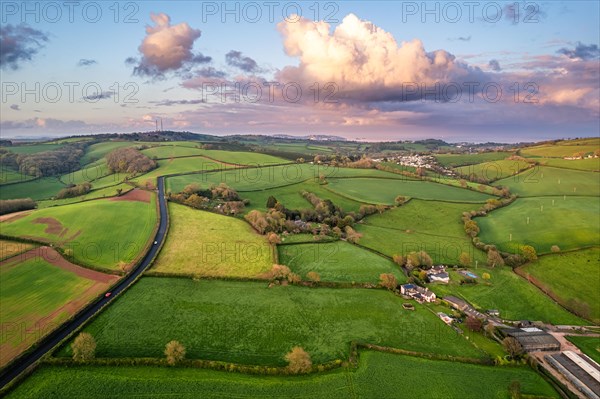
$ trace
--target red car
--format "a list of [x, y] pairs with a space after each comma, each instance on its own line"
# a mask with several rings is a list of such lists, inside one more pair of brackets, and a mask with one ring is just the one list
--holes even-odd
[[112, 293], [111, 292], [107, 292], [105, 295], [105, 297], [109, 297]]

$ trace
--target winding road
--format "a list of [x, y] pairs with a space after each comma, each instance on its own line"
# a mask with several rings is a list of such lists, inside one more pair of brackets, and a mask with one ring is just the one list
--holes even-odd
[[32, 351], [26, 353], [19, 358], [15, 363], [8, 367], [0, 373], [0, 390], [4, 387], [56, 346], [64, 339], [84, 324], [100, 310], [111, 302], [120, 294], [132, 285], [141, 274], [151, 265], [161, 246], [167, 233], [168, 219], [167, 207], [164, 192], [164, 176], [158, 178], [159, 220], [159, 226], [153, 241], [157, 243], [152, 245], [136, 268], [123, 279], [118, 282], [112, 289], [109, 297], [102, 296], [99, 300], [90, 304], [79, 312], [70, 320], [43, 338]]

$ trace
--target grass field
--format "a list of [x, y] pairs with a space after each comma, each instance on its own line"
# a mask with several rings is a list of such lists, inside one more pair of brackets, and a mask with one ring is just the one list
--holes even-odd
[[293, 185], [257, 191], [250, 191], [240, 192], [241, 198], [250, 200], [250, 204], [246, 205], [246, 212], [256, 209], [266, 212], [266, 204], [267, 200], [270, 196], [274, 196], [277, 200], [283, 204], [289, 209], [304, 209], [313, 207], [301, 194], [304, 191], [312, 192], [322, 199], [328, 199], [347, 212], [358, 212], [362, 204], [358, 202], [342, 196], [328, 190], [322, 185], [312, 180], [309, 180], [304, 182]]
[[600, 233], [600, 226], [598, 222], [598, 215], [600, 211], [600, 203], [597, 198], [589, 197], [565, 197], [520, 198], [508, 206], [496, 210], [483, 217], [475, 218], [481, 230], [479, 236], [483, 242], [495, 244], [504, 251], [514, 251], [521, 245], [526, 244], [534, 246], [538, 253], [549, 253], [552, 245], [557, 245], [564, 250], [579, 248], [598, 244], [598, 237]]
[[363, 235], [359, 242], [360, 245], [377, 251], [391, 257], [396, 254], [401, 255], [407, 255], [408, 253], [422, 250], [427, 252], [430, 256], [435, 264], [457, 265], [462, 252], [469, 254], [473, 262], [478, 261], [481, 263], [486, 259], [485, 253], [475, 248], [467, 237], [458, 237], [438, 235], [416, 232], [410, 232], [371, 225], [360, 225], [356, 225], [356, 230]]
[[454, 168], [457, 173], [467, 176], [472, 176], [489, 181], [493, 181], [505, 178], [516, 174], [523, 170], [533, 166], [529, 163], [524, 161], [510, 160], [500, 160], [487, 162], [471, 165]]
[[258, 234], [245, 222], [236, 218], [193, 209], [179, 204], [169, 203], [170, 219], [170, 230], [165, 245], [151, 270], [176, 274], [181, 273], [202, 276], [255, 277], [270, 270], [274, 262], [272, 249], [265, 237]]
[[[152, 170], [147, 173], [131, 179], [131, 181], [136, 182], [141, 185], [145, 185], [147, 181], [154, 186], [158, 176], [188, 172], [207, 171], [211, 171], [223, 167], [223, 165], [216, 161], [200, 156], [197, 157], [185, 158], [178, 158], [159, 160], [157, 168]], [[167, 185], [167, 191], [169, 188]]]
[[157, 219], [156, 200], [153, 195], [150, 202], [99, 200], [86, 202], [34, 211], [24, 217], [12, 221], [2, 222], [2, 233], [8, 236], [23, 237], [33, 237], [47, 241], [60, 247], [72, 249], [75, 263], [119, 270], [119, 262], [130, 263], [142, 252], [155, 227]]
[[529, 147], [520, 150], [520, 154], [524, 156], [549, 157], [555, 157], [559, 158], [572, 156], [577, 153], [583, 152], [586, 153], [593, 152], [600, 148], [600, 139], [596, 138], [586, 138], [588, 139], [561, 141], [554, 144], [547, 144]]
[[[511, 268], [505, 266], [494, 268], [482, 267], [480, 261], [480, 265], [477, 269], [471, 268], [472, 272], [479, 276], [475, 285], [459, 285], [460, 278], [458, 272], [450, 271], [451, 283], [447, 285], [432, 285], [431, 289], [439, 296], [452, 295], [462, 297], [481, 310], [498, 309], [502, 318], [512, 320], [527, 320], [542, 321], [557, 324], [585, 325], [590, 323], [579, 318], [565, 310], [544, 294], [537, 288], [513, 272]], [[489, 273], [491, 277], [487, 283], [480, 278], [484, 272]]]
[[[515, 380], [520, 382], [522, 392], [540, 398], [560, 398], [551, 386], [532, 370], [525, 367], [502, 368], [423, 359], [384, 353], [367, 351], [360, 354], [360, 364], [357, 370], [340, 369], [316, 375], [288, 377], [255, 376], [199, 369], [121, 366], [115, 374], [114, 368], [103, 366], [64, 367], [58, 366], [43, 366], [7, 397], [11, 399], [22, 398], [96, 397], [101, 392], [103, 397], [186, 398], [240, 398], [244, 397], [269, 398], [283, 397], [298, 398], [340, 398], [344, 397], [381, 398], [404, 397], [423, 398], [472, 399], [488, 398], [508, 399], [509, 385]], [[426, 384], [414, 382], [423, 380], [430, 381]], [[53, 388], [60, 385], [60, 393]]]
[[113, 197], [117, 195], [117, 189], [122, 189], [121, 194], [124, 194], [134, 189], [131, 185], [123, 183], [97, 189], [93, 187], [92, 191], [82, 196], [62, 199], [46, 200], [42, 200], [37, 202], [39, 209], [62, 205], [66, 205], [84, 201], [94, 199]]
[[539, 258], [538, 261], [527, 265], [522, 268], [523, 273], [530, 275], [543, 285], [544, 289], [551, 292], [560, 299], [560, 303], [569, 309], [589, 314], [585, 317], [596, 324], [600, 324], [600, 248], [592, 248], [585, 250], [548, 255]]
[[[484, 356], [464, 338], [445, 325], [435, 314], [418, 305], [417, 311], [406, 311], [401, 308], [402, 299], [384, 290], [309, 288], [292, 286], [267, 288], [267, 283], [144, 277], [84, 329], [95, 337], [98, 344], [96, 353], [97, 357], [162, 357], [165, 344], [175, 338], [187, 347], [188, 357], [229, 361], [247, 364], [286, 365], [282, 357], [295, 345], [300, 345], [309, 352], [315, 364], [349, 356], [349, 343], [354, 340], [424, 352], [475, 357]], [[70, 349], [64, 348], [61, 353], [68, 356]]]
[[168, 179], [168, 188], [174, 192], [180, 192], [187, 184], [194, 183], [206, 186], [223, 182], [239, 191], [257, 191], [292, 185], [309, 181], [318, 181], [320, 176], [327, 179], [337, 177], [376, 177], [394, 179], [399, 181], [408, 179], [403, 176], [374, 169], [362, 169], [342, 168], [324, 165], [300, 164], [289, 164], [280, 166], [270, 166], [251, 168], [235, 168], [231, 167], [225, 170], [202, 174], [195, 174], [173, 177]]
[[0, 188], [0, 199], [30, 198], [36, 200], [48, 199], [54, 197], [65, 185], [57, 179], [52, 177], [47, 177], [29, 181], [13, 184]]
[[582, 170], [591, 171], [600, 171], [600, 158], [585, 159], [573, 160], [567, 160], [560, 158], [532, 158], [541, 165], [562, 168]]
[[434, 156], [440, 164], [446, 167], [450, 167], [450, 168], [462, 166], [502, 160], [513, 154], [510, 152], [485, 152], [487, 153], [464, 154], [438, 154]]
[[[26, 175], [16, 170], [0, 165], [0, 185], [2, 184], [22, 182], [28, 181], [34, 179], [34, 176]], [[6, 187], [2, 189], [7, 189]]]
[[518, 194], [522, 197], [558, 195], [585, 196], [600, 196], [599, 174], [594, 172], [565, 169], [543, 166], [533, 168], [516, 175], [500, 180], [496, 182], [497, 185], [508, 186], [512, 193]]
[[20, 261], [21, 257], [7, 261], [0, 266], [0, 297], [2, 305], [2, 311], [0, 315], [0, 322], [3, 326], [0, 338], [0, 367], [5, 365], [9, 361], [54, 328], [84, 305], [109, 284], [101, 284], [91, 279], [84, 278], [70, 271], [62, 269], [49, 263], [41, 257], [37, 256], [31, 259]]
[[568, 335], [567, 339], [574, 344], [584, 353], [597, 362], [600, 363], [600, 337], [569, 336]]
[[405, 282], [406, 278], [397, 265], [388, 259], [343, 241], [327, 243], [294, 245], [278, 245], [279, 255], [279, 262], [288, 266], [305, 280], [307, 273], [313, 271], [319, 273], [321, 281], [346, 282], [358, 282], [377, 283], [381, 273], [393, 273], [397, 278], [399, 282]]
[[64, 146], [64, 144], [48, 143], [41, 143], [39, 144], [29, 144], [15, 145], [7, 147], [2, 147], [2, 148], [10, 151], [17, 154], [32, 154], [40, 152], [54, 150], [60, 148]]
[[327, 188], [339, 194], [355, 200], [361, 202], [376, 204], [394, 204], [395, 196], [402, 195], [406, 197], [423, 199], [453, 201], [456, 202], [484, 202], [492, 196], [485, 194], [473, 191], [425, 181], [399, 180], [388, 180], [372, 178], [359, 178], [337, 179], [328, 179], [329, 183]]
[[[87, 165], [82, 169], [65, 174], [60, 177], [60, 180], [66, 184], [80, 184], [87, 181], [94, 183], [99, 180], [102, 179], [111, 174], [104, 158]], [[124, 174], [119, 177], [115, 177], [113, 180], [121, 181], [125, 176]]]
[[112, 151], [118, 148], [137, 146], [143, 144], [138, 142], [122, 141], [107, 141], [105, 142], [93, 144], [88, 147], [84, 155], [81, 160], [81, 164], [85, 165], [95, 161], [99, 160]]
[[24, 252], [34, 247], [34, 245], [32, 244], [12, 241], [0, 239], [0, 261], [4, 260], [11, 257]]
[[197, 148], [186, 146], [181, 146], [177, 144], [171, 145], [162, 145], [146, 149], [141, 151], [142, 153], [151, 158], [170, 158], [190, 156], [202, 155], [203, 150]]

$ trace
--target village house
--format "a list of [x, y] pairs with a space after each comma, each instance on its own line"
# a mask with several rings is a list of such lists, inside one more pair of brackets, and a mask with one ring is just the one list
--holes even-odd
[[437, 266], [435, 266], [428, 270], [427, 273], [427, 277], [430, 283], [431, 282], [438, 282], [446, 284], [448, 284], [450, 280], [449, 274], [446, 271], [445, 266], [441, 265]]
[[405, 284], [401, 286], [401, 294], [409, 297], [415, 299], [418, 303], [427, 302], [431, 302], [435, 301], [436, 297], [435, 293], [426, 288], [424, 288], [414, 284]]

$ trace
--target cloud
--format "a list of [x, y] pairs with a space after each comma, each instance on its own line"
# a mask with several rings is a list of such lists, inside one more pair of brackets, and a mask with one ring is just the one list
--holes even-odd
[[[348, 14], [331, 34], [329, 24], [323, 21], [314, 22], [301, 18], [295, 23], [283, 21], [278, 24], [278, 28], [284, 39], [284, 49], [289, 56], [298, 57], [300, 62], [297, 67], [289, 66], [280, 71], [276, 76], [280, 82], [301, 82], [308, 86], [317, 82], [323, 83], [332, 82], [338, 86], [341, 97], [363, 101], [382, 101], [408, 99], [405, 95], [407, 84], [433, 84], [437, 82], [460, 82], [466, 79], [479, 81], [486, 80], [482, 71], [456, 60], [455, 56], [443, 50], [427, 52], [419, 39], [398, 44], [392, 35], [368, 21], [361, 20], [353, 14]], [[417, 93], [412, 99], [421, 98]]]
[[155, 101], [151, 101], [149, 102], [155, 104], [158, 106], [163, 106], [184, 105], [194, 105], [201, 104], [205, 103], [205, 101], [201, 99], [196, 99], [192, 100], [169, 100]]
[[461, 36], [453, 38], [448, 38], [449, 41], [461, 41], [468, 42], [470, 41], [472, 36], [470, 34], [469, 36], [463, 37]]
[[255, 60], [249, 57], [245, 56], [244, 57], [240, 51], [231, 50], [226, 54], [225, 58], [228, 65], [238, 68], [243, 71], [249, 73], [260, 72], [262, 68], [259, 68]]
[[31, 61], [36, 54], [42, 49], [49, 40], [48, 35], [40, 30], [34, 29], [24, 24], [16, 25], [8, 24], [0, 28], [0, 67], [15, 70], [19, 69], [22, 62]]
[[569, 58], [574, 59], [589, 60], [596, 59], [600, 57], [600, 50], [598, 45], [594, 44], [586, 45], [578, 41], [574, 49], [562, 48], [557, 51], [559, 54], [563, 54]]
[[150, 13], [154, 26], [146, 26], [146, 35], [138, 49], [141, 55], [140, 59], [130, 57], [125, 60], [126, 64], [133, 65], [137, 64], [133, 71], [134, 75], [161, 78], [168, 72], [188, 72], [194, 64], [210, 62], [211, 58], [200, 54], [194, 54], [192, 50], [194, 43], [201, 35], [201, 31], [192, 28], [185, 22], [175, 25], [171, 25], [169, 16], [163, 13], [157, 14]]
[[91, 66], [92, 65], [97, 64], [97, 61], [92, 59], [80, 59], [77, 65], [81, 67]]
[[488, 65], [491, 70], [497, 72], [501, 71], [501, 67], [499, 61], [495, 59], [493, 59], [489, 61]]
[[19, 105], [17, 104], [12, 104], [10, 107], [10, 109], [17, 111], [20, 111], [21, 109]]
[[84, 101], [91, 102], [95, 102], [99, 100], [107, 99], [111, 98], [114, 94], [114, 92], [108, 91], [104, 91], [100, 93], [96, 93], [91, 95], [85, 96], [82, 98]]

